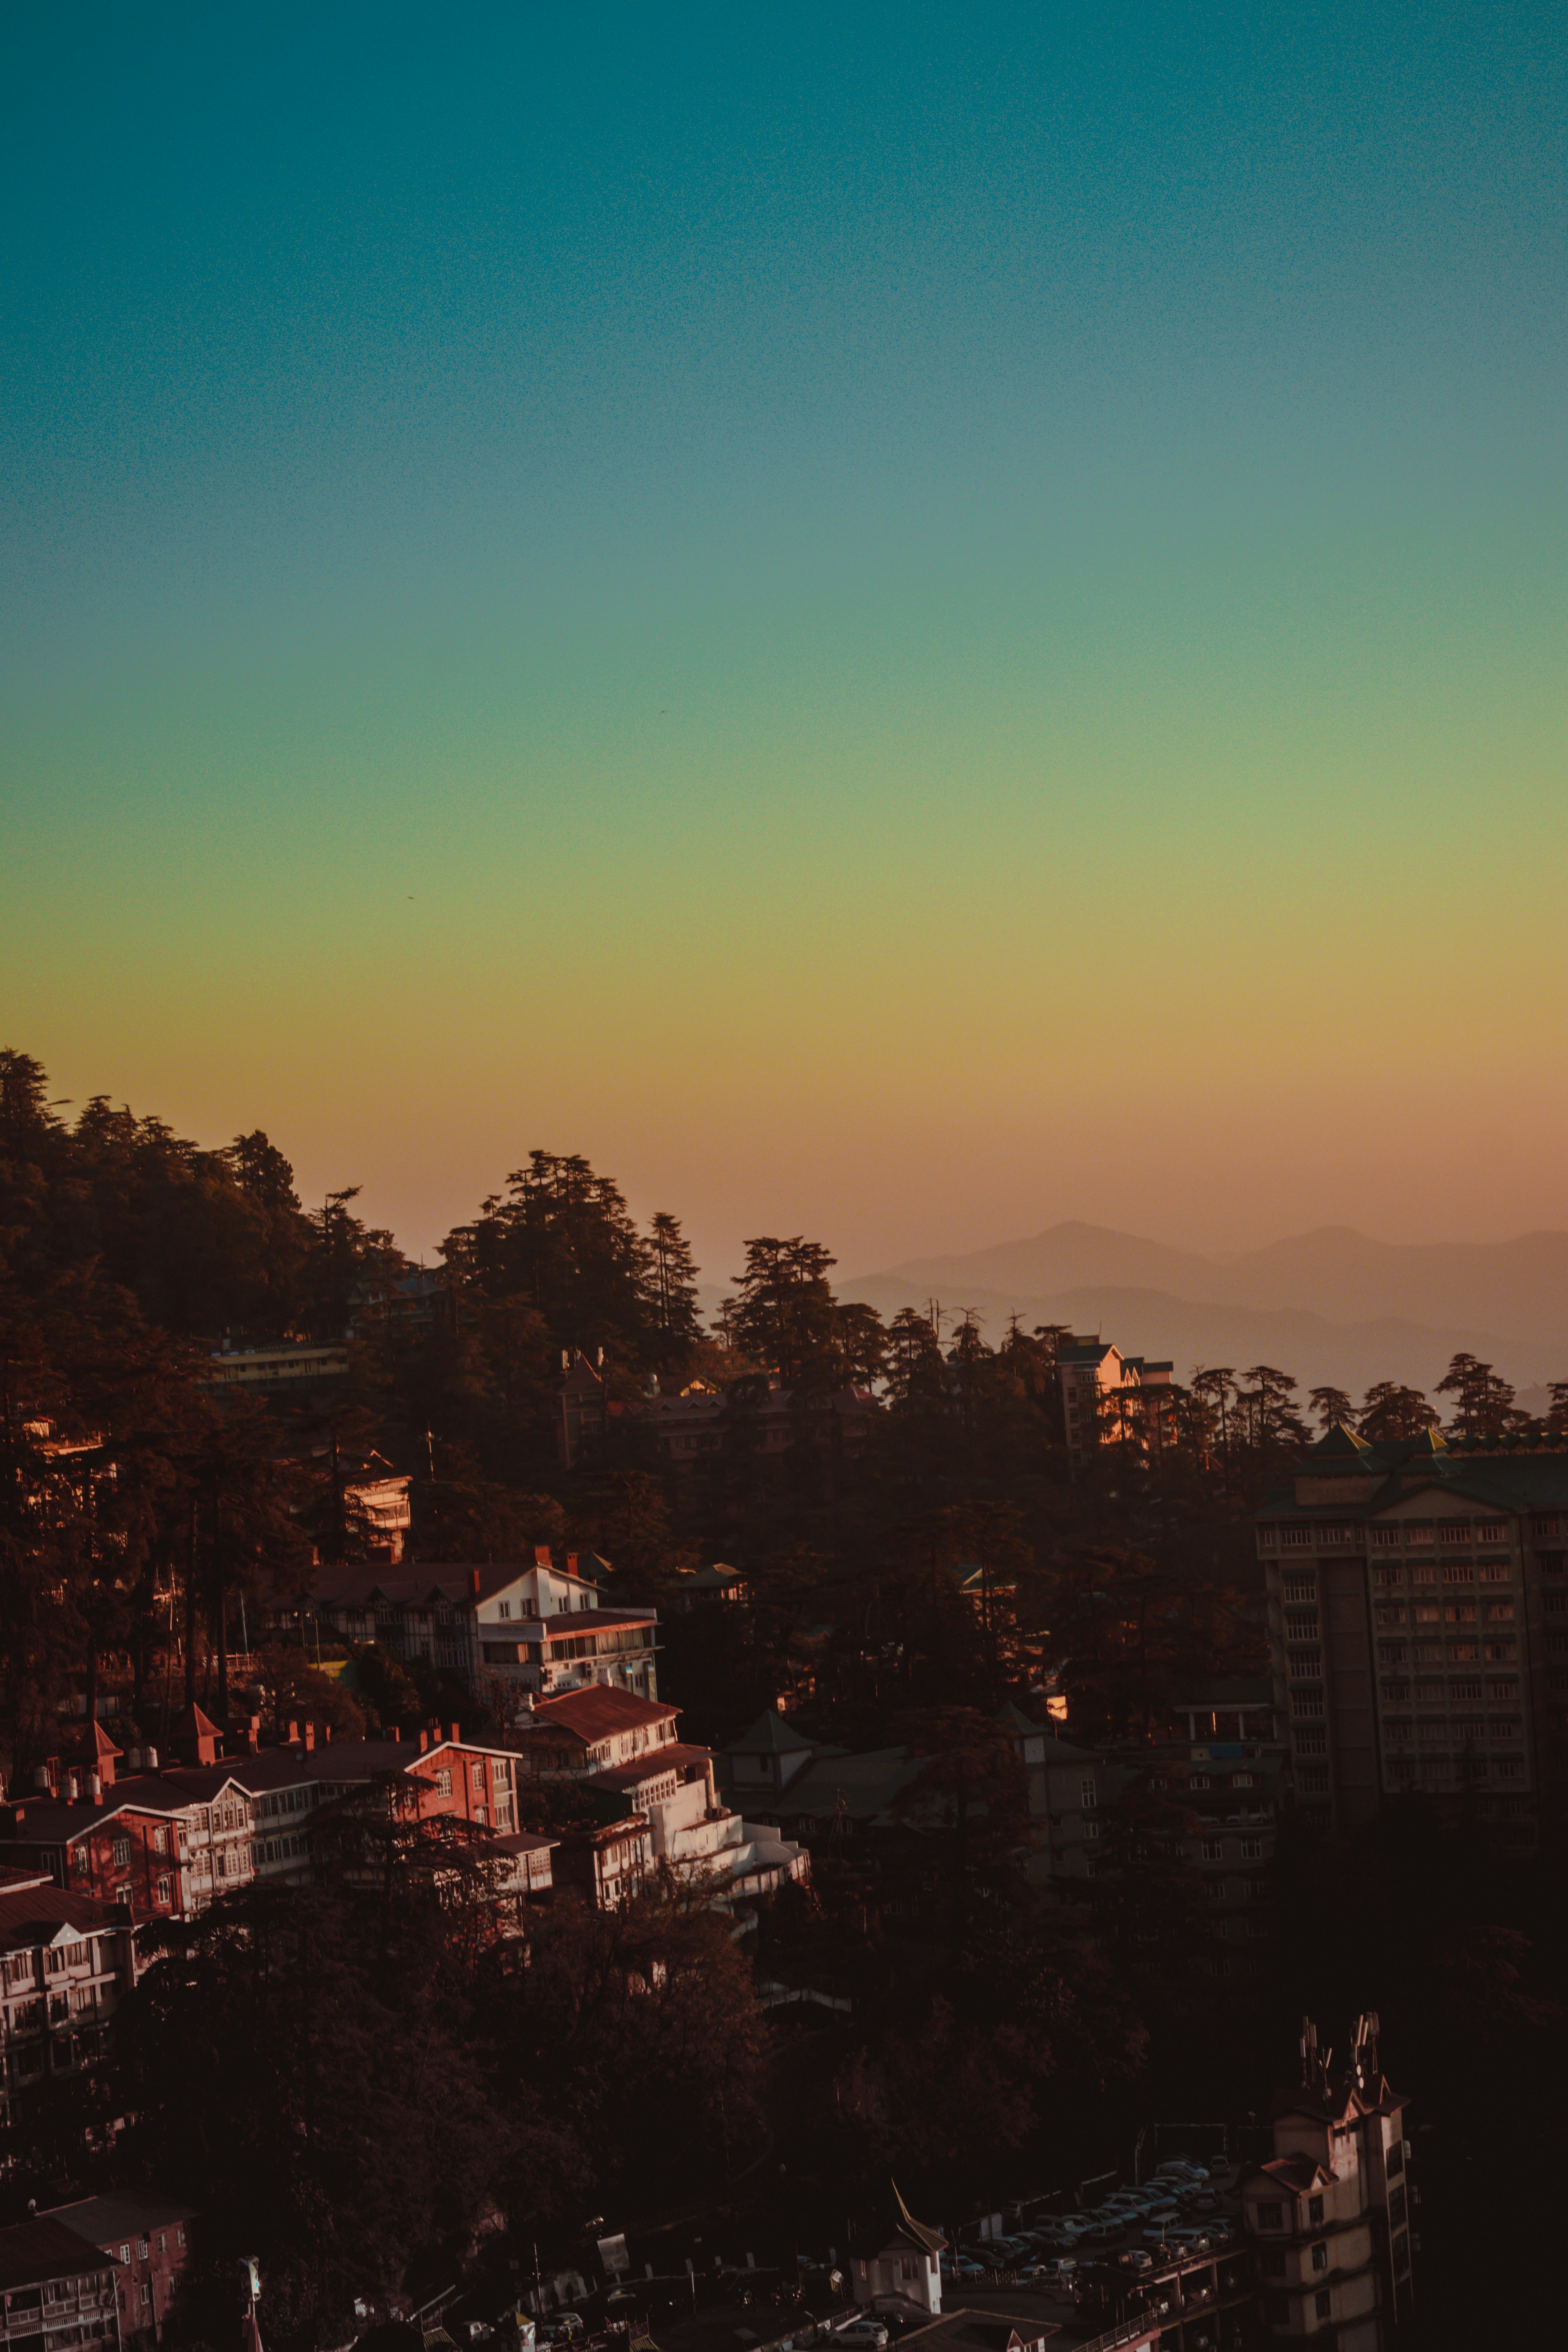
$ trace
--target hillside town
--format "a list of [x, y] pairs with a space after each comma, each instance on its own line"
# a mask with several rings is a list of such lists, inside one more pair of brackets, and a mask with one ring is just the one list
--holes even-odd
[[0, 1601], [0, 2240], [8, 2336], [32, 2352], [104, 2340], [223, 2352], [446, 2352], [475, 2343], [690, 2352], [924, 2339], [927, 2352], [1032, 2352], [1045, 2345], [1235, 2352], [1307, 2336], [1351, 2352], [1446, 2341], [1455, 2215], [1479, 2196], [1500, 2245], [1529, 2197], [1471, 2182], [1467, 2158], [1530, 2074], [1562, 2063], [1551, 1914], [1568, 1752], [1568, 1386], [1533, 1420], [1490, 1365], [1459, 1355], [1431, 1396], [1385, 1381], [1357, 1402], [1270, 1367], [1177, 1369], [1092, 1333], [843, 1303], [816, 1244], [755, 1241], [727, 1312], [705, 1325], [677, 1223], [641, 1236], [608, 1181], [542, 1155], [427, 1268], [410, 1267], [338, 1202], [308, 1217], [264, 1138], [204, 1170], [230, 1240], [167, 1218], [156, 1286], [143, 1271], [150, 1185], [190, 1183], [159, 1131], [103, 1146], [50, 1121], [38, 1076], [7, 1064], [12, 1196]]

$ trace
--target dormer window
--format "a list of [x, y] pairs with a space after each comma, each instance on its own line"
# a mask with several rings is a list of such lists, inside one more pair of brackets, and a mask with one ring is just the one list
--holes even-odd
[[502, 1600], [497, 1604], [497, 1614], [499, 1619], [505, 1620], [510, 1619], [511, 1614], [511, 1605], [510, 1601]]

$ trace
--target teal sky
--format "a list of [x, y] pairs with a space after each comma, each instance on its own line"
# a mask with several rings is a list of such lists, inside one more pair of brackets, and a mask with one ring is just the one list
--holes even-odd
[[813, 1229], [855, 1266], [1084, 1215], [1211, 1244], [1335, 1220], [1414, 1238], [1561, 1223], [1563, 1011], [1565, 52], [1563, 16], [1528, 8], [357, 8], [16, 15], [5, 50], [4, 981], [6, 1039], [45, 1056], [67, 1094], [108, 1090], [215, 1140], [259, 1120], [316, 1187], [347, 1180], [422, 1248], [539, 1141], [613, 1167], [640, 1206], [685, 1212], [714, 1275], [746, 1231]]

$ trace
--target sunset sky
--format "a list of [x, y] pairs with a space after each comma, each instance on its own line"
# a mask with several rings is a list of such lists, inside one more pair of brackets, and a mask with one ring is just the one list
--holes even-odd
[[1, 1040], [42, 1057], [64, 1097], [107, 1092], [212, 1143], [259, 1124], [290, 1154], [307, 1194], [357, 1181], [365, 1213], [425, 1251], [535, 1145], [587, 1153], [645, 1212], [677, 1211], [717, 1280], [752, 1232], [811, 1233], [851, 1272], [1083, 1217], [1213, 1249], [1340, 1221], [1395, 1239], [1486, 1238], [1565, 1222], [1565, 343], [1568, 329], [1565, 18], [1549, 7], [812, 6], [83, 7], [13, 16], [6, 43]]

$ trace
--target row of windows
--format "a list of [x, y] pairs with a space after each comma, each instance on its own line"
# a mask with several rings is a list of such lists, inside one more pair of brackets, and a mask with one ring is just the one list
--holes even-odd
[[[1364, 1532], [1373, 1549], [1396, 1549], [1402, 1544], [1410, 1549], [1507, 1544], [1510, 1537], [1507, 1520], [1464, 1521], [1453, 1520], [1435, 1523], [1408, 1521], [1372, 1525]], [[1363, 1530], [1353, 1525], [1289, 1521], [1259, 1527], [1259, 1543], [1264, 1549], [1342, 1550], [1358, 1546]]]

